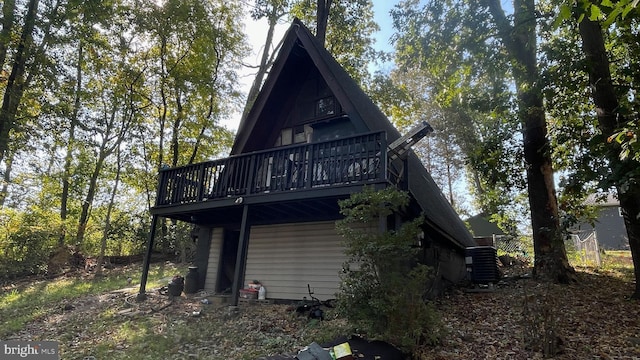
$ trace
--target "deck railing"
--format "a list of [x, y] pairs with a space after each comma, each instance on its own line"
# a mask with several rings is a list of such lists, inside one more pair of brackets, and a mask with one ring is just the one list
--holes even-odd
[[156, 206], [183, 204], [230, 197], [277, 192], [302, 190], [328, 186], [384, 181], [388, 179], [386, 137], [384, 132], [376, 132], [336, 140], [283, 147], [270, 150], [238, 155], [227, 158], [180, 167], [161, 170]]

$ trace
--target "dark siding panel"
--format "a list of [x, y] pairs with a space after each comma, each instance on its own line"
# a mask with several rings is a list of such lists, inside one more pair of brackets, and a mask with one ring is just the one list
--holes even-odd
[[211, 240], [209, 256], [207, 270], [205, 280], [205, 290], [211, 292], [215, 292], [218, 271], [220, 256], [220, 254], [222, 247], [223, 236], [224, 232], [222, 228], [214, 228], [211, 232]]

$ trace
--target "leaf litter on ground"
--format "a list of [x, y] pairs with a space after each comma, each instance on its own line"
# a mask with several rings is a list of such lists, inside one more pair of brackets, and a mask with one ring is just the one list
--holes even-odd
[[[88, 356], [113, 359], [251, 359], [278, 354], [294, 354], [312, 342], [328, 341], [333, 336], [344, 335], [349, 328], [343, 320], [330, 316], [323, 323], [297, 315], [290, 305], [276, 304], [247, 305], [232, 309], [225, 305], [203, 304], [201, 300], [209, 294], [203, 293], [170, 299], [151, 288], [147, 301], [135, 302], [136, 287], [73, 299], [65, 304], [52, 304], [45, 314], [8, 338], [15, 340], [59, 340], [63, 359], [83, 359]], [[640, 359], [640, 302], [628, 298], [634, 287], [633, 282], [612, 272], [583, 267], [576, 270], [576, 282], [566, 285], [543, 283], [522, 274], [530, 273], [531, 268], [524, 266], [516, 270], [505, 269], [509, 276], [495, 286], [492, 291], [473, 292], [467, 287], [452, 287], [435, 301], [448, 335], [437, 345], [421, 348], [413, 357], [417, 359], [574, 359]], [[544, 341], [553, 341], [552, 352], [545, 351]]]

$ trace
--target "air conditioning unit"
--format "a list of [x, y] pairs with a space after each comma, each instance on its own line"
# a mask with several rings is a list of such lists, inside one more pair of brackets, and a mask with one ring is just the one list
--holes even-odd
[[497, 251], [495, 247], [491, 246], [477, 246], [475, 247], [469, 247], [465, 249], [465, 260], [467, 272], [472, 283], [479, 284], [484, 284], [491, 285], [499, 281], [500, 277], [497, 261]]

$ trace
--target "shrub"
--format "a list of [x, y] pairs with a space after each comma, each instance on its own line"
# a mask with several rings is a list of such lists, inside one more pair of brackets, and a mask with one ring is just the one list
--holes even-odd
[[340, 292], [337, 297], [339, 312], [361, 332], [371, 338], [378, 338], [389, 342], [408, 352], [412, 351], [418, 346], [438, 342], [442, 332], [438, 315], [432, 304], [426, 301], [425, 295], [432, 276], [431, 268], [417, 262], [418, 248], [414, 246], [424, 220], [422, 216], [403, 223], [397, 230], [378, 231], [378, 224], [388, 216], [397, 213], [407, 206], [409, 198], [407, 193], [392, 188], [376, 191], [366, 187], [363, 192], [354, 194], [348, 199], [340, 202], [341, 212], [346, 218], [337, 222], [337, 230], [344, 238], [348, 260], [341, 275], [341, 283]]
[[11, 278], [26, 275], [42, 273], [46, 272], [48, 259], [57, 239], [57, 225], [48, 214], [37, 211], [29, 211], [21, 212], [10, 210], [3, 210], [0, 214], [0, 278]]

